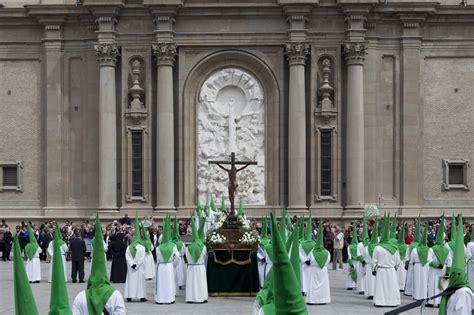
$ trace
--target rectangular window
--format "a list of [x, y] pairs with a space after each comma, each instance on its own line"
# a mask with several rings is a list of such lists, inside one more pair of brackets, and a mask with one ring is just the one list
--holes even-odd
[[464, 172], [464, 165], [460, 164], [451, 164], [453, 165], [449, 165], [449, 185], [464, 185], [464, 177], [465, 179]]
[[470, 189], [469, 176], [468, 172], [469, 168], [469, 160], [461, 159], [458, 160], [448, 159], [443, 160], [444, 168], [444, 181], [443, 185], [445, 190], [457, 189], [468, 190]]
[[18, 186], [18, 176], [17, 167], [15, 166], [5, 166], [1, 169], [3, 169], [3, 181], [2, 186]]
[[143, 196], [143, 136], [142, 131], [133, 131], [131, 135], [132, 149], [132, 196]]
[[332, 162], [332, 134], [331, 130], [321, 130], [320, 153], [321, 157], [320, 168], [321, 192], [321, 196], [331, 196], [332, 192], [332, 180], [331, 182], [332, 174], [331, 170]]

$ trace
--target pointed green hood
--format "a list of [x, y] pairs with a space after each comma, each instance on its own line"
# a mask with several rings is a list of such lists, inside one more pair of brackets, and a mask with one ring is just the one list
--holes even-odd
[[445, 222], [444, 215], [440, 218], [440, 222], [436, 235], [436, 240], [435, 244], [432, 248], [432, 249], [440, 264], [444, 265], [449, 253], [449, 249], [447, 248], [446, 247], [444, 242]]
[[181, 239], [179, 232], [179, 226], [178, 222], [177, 217], [175, 214], [174, 221], [173, 232], [173, 236], [172, 240], [173, 242], [176, 246], [179, 252], [181, 250], [183, 246], [183, 242]]
[[51, 296], [50, 297], [50, 306], [48, 315], [72, 315], [72, 311], [69, 302], [63, 263], [61, 251], [61, 245], [62, 237], [59, 228], [56, 221], [56, 226], [54, 234], [52, 268]]
[[27, 228], [29, 239], [29, 243], [26, 245], [25, 250], [26, 255], [29, 260], [32, 260], [36, 253], [39, 247], [37, 240], [33, 231], [29, 223], [28, 222]]
[[217, 210], [213, 194], [211, 197], [211, 202], [210, 207], [212, 211], [216, 212]]
[[309, 217], [307, 223], [305, 237], [304, 241], [301, 244], [302, 247], [305, 253], [308, 254], [313, 250], [315, 243], [312, 238], [312, 215], [310, 211]]
[[352, 262], [358, 261], [360, 258], [360, 256], [358, 254], [358, 245], [357, 226], [357, 222], [358, 221], [354, 220], [352, 226], [351, 238], [351, 242], [349, 246], [349, 250], [351, 255], [351, 257], [349, 261], [349, 264], [352, 265]]
[[414, 248], [416, 248], [417, 247], [421, 237], [420, 228], [420, 215], [419, 215], [416, 221], [415, 225], [414, 238], [413, 242], [412, 242], [409, 247], [411, 252]]
[[192, 234], [192, 241], [188, 246], [188, 250], [190, 254], [192, 259], [192, 263], [197, 263], [202, 253], [204, 246], [204, 245], [198, 234], [193, 218], [191, 218]]
[[368, 249], [370, 257], [372, 257], [373, 253], [373, 251], [378, 244], [378, 218], [376, 217], [372, 232], [370, 243], [368, 245]]
[[140, 227], [141, 229], [141, 234], [143, 238], [141, 241], [141, 244], [145, 247], [145, 251], [148, 253], [152, 252], [153, 244], [151, 241], [148, 229], [146, 228], [141, 225]]
[[225, 199], [224, 195], [222, 195], [221, 200], [221, 209], [220, 207], [221, 212], [225, 212], [226, 209], [225, 204]]
[[364, 246], [367, 246], [369, 242], [368, 228], [367, 227], [366, 216], [364, 213], [363, 220], [363, 227], [362, 236], [362, 240], [361, 240]]
[[323, 224], [322, 219], [319, 219], [319, 223], [317, 237], [313, 251], [313, 255], [315, 260], [320, 268], [324, 268], [325, 265], [329, 256], [329, 252], [324, 248], [323, 237], [324, 232], [323, 231]]
[[90, 315], [101, 315], [105, 305], [115, 290], [110, 284], [106, 268], [106, 258], [104, 252], [104, 247], [103, 236], [98, 213], [96, 213], [95, 235], [92, 241], [93, 251], [91, 270], [91, 274], [88, 280], [86, 292], [88, 311]]
[[[464, 287], [472, 290], [467, 274], [466, 270], [466, 266], [464, 254], [464, 245], [463, 222], [462, 217], [463, 216], [459, 215], [459, 220], [457, 230], [453, 259], [449, 274], [449, 281], [448, 286], [446, 290], [455, 289], [459, 289]], [[439, 312], [440, 315], [446, 315], [447, 302], [450, 297], [454, 292], [443, 296], [441, 300]]]
[[394, 254], [397, 250], [398, 249], [396, 245], [391, 240], [390, 242], [389, 233], [389, 216], [388, 216], [384, 223], [382, 228], [382, 232], [380, 240], [379, 245], [380, 246], [384, 248], [392, 254]]
[[416, 246], [419, 259], [423, 267], [424, 266], [427, 264], [428, 253], [429, 249], [427, 245], [427, 235], [428, 227], [426, 223], [424, 226], [422, 239], [420, 241], [417, 247]]
[[391, 239], [395, 240], [396, 243], [397, 239], [396, 226], [397, 228], [396, 213], [394, 217], [391, 225], [390, 236]]
[[300, 217], [297, 222], [298, 226], [299, 235], [298, 236], [300, 243], [302, 243], [304, 241], [305, 237], [304, 221], [304, 217]]
[[164, 262], [167, 263], [171, 257], [175, 244], [173, 243], [171, 235], [170, 218], [169, 214], [167, 214], [165, 220], [162, 239], [160, 244], [159, 247], [160, 252], [163, 257]]
[[283, 241], [286, 242], [287, 238], [286, 220], [287, 212], [286, 208], [283, 208], [281, 221], [280, 222], [280, 235]]
[[264, 249], [267, 254], [269, 255], [270, 259], [272, 259], [273, 252], [271, 240], [269, 239], [268, 238], [268, 232], [267, 228], [268, 222], [267, 217], [265, 217], [263, 223], [262, 222], [261, 240], [260, 242]]
[[140, 235], [140, 231], [141, 231], [137, 214], [137, 212], [135, 213], [134, 226], [134, 233], [132, 241], [129, 246], [129, 249], [131, 254], [133, 258], [135, 258], [137, 250], [137, 245], [142, 245], [141, 237]]
[[196, 213], [199, 215], [201, 215], [202, 209], [200, 201], [199, 194], [198, 194], [196, 202]]
[[402, 226], [398, 236], [397, 246], [399, 251], [400, 257], [401, 261], [402, 260], [405, 258], [406, 252], [408, 247], [405, 242], [405, 226], [403, 223]]
[[242, 216], [243, 218], [244, 214], [243, 200], [242, 195], [239, 199], [239, 207], [237, 216]]
[[[279, 233], [272, 233], [273, 255], [273, 267], [275, 306], [275, 315], [303, 315], [308, 314], [307, 308], [300, 289], [299, 284], [290, 262], [284, 241]], [[274, 231], [278, 230], [275, 217], [272, 213], [271, 219], [272, 221], [272, 230]]]
[[206, 196], [205, 211], [206, 218], [207, 217], [211, 216], [210, 215], [210, 206], [209, 193], [207, 193]]
[[300, 265], [299, 244], [300, 246], [298, 235], [299, 237], [299, 230], [297, 224], [291, 234], [291, 243], [290, 260], [297, 280], [300, 287], [300, 292], [301, 290], [301, 276]]
[[15, 315], [39, 315], [36, 305], [35, 301], [29, 281], [25, 268], [18, 239], [18, 234], [14, 236], [13, 256], [14, 294], [15, 304]]
[[200, 238], [202, 242], [204, 242], [206, 237], [205, 234], [204, 230], [205, 224], [205, 220], [203, 216], [202, 215], [198, 215], [199, 222], [198, 231], [198, 235]]
[[454, 214], [454, 211], [452, 214], [451, 231], [450, 236], [450, 240], [448, 243], [449, 246], [453, 252], [454, 252], [456, 236], [456, 222]]

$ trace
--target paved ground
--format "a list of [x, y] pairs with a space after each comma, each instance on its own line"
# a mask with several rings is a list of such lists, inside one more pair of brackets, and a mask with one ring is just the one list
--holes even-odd
[[[157, 305], [152, 302], [153, 298], [154, 282], [150, 281], [147, 286], [149, 303], [126, 303], [127, 313], [133, 315], [153, 313], [172, 314], [203, 314], [207, 315], [216, 314], [251, 314], [254, 298], [235, 297], [231, 298], [209, 298], [209, 303], [200, 305], [184, 303], [184, 293], [180, 292], [174, 305]], [[344, 288], [345, 272], [341, 270], [335, 271], [330, 270], [331, 294], [332, 303], [322, 306], [308, 306], [309, 314], [382, 314], [390, 309], [387, 308], [375, 308], [370, 300]], [[14, 314], [12, 262], [0, 263], [0, 314]], [[48, 313], [48, 309], [50, 294], [50, 286], [47, 280], [50, 264], [42, 263], [42, 283], [32, 285], [38, 308], [41, 315]], [[76, 284], [68, 283], [71, 306], [76, 294], [85, 288], [85, 284]], [[423, 314], [433, 315], [437, 313], [437, 309], [424, 309]], [[401, 304], [406, 304], [412, 301], [403, 296]], [[415, 310], [403, 314], [420, 314], [420, 309]], [[125, 285], [115, 285], [122, 293]], [[86, 272], [89, 272], [90, 264], [86, 262]], [[68, 262], [68, 271], [70, 267]]]

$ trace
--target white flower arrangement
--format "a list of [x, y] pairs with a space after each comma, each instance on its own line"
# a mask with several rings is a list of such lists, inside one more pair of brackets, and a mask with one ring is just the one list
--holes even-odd
[[240, 243], [245, 244], [253, 244], [257, 242], [257, 240], [251, 231], [246, 231], [239, 240]]
[[225, 243], [226, 239], [226, 237], [216, 232], [212, 232], [208, 238], [209, 238], [209, 243], [214, 244], [221, 244]]
[[248, 230], [247, 231], [251, 229], [251, 224], [249, 220], [247, 219], [246, 215], [243, 215], [238, 217], [238, 220], [244, 230]]
[[227, 217], [224, 213], [223, 213], [219, 215], [217, 220], [213, 226], [212, 228], [213, 230], [217, 230], [221, 228], [223, 225]]

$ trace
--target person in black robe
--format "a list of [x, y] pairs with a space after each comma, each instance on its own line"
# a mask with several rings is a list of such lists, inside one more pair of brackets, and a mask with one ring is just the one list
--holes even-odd
[[126, 261], [125, 254], [127, 248], [127, 244], [124, 237], [124, 234], [118, 233], [112, 236], [111, 235], [111, 240], [109, 248], [111, 252], [112, 256], [112, 260], [110, 280], [113, 283], [125, 283], [127, 274], [127, 265]]

